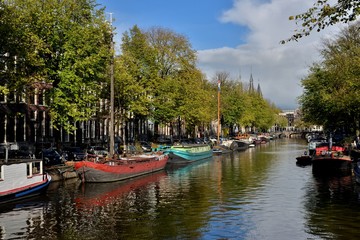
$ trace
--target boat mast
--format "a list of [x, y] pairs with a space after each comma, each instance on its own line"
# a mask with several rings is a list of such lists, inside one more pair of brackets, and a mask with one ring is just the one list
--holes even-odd
[[219, 142], [220, 138], [220, 78], [218, 78], [218, 119], [217, 134], [217, 145], [220, 145], [220, 140]]
[[109, 128], [110, 146], [109, 151], [110, 157], [113, 157], [114, 153], [114, 45], [113, 38], [112, 19], [112, 13], [110, 13], [110, 19], [111, 35], [110, 52], [111, 50], [110, 65], [110, 119]]

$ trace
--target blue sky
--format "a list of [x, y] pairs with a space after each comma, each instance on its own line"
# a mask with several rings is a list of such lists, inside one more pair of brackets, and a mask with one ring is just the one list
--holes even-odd
[[150, 27], [159, 26], [171, 29], [177, 33], [187, 36], [194, 49], [199, 50], [222, 47], [226, 46], [235, 47], [240, 43], [243, 42], [242, 38], [244, 37], [247, 30], [245, 26], [240, 26], [230, 23], [222, 23], [220, 20], [222, 13], [231, 7], [233, 0], [184, 0], [180, 1], [150, 0], [98, 0], [97, 2], [106, 7], [107, 12], [112, 12], [115, 19], [114, 23], [118, 30], [122, 32], [136, 24], [140, 27], [145, 29]]
[[232, 79], [248, 83], [251, 74], [253, 77], [255, 85], [260, 85], [264, 97], [282, 109], [293, 109], [297, 107], [297, 98], [303, 92], [299, 81], [307, 74], [310, 65], [319, 60], [319, 51], [322, 39], [332, 35], [339, 31], [339, 26], [332, 27], [320, 33], [314, 33], [298, 42], [292, 42], [284, 45], [279, 44], [280, 40], [285, 39], [291, 35], [297, 27], [295, 23], [288, 20], [289, 16], [301, 13], [313, 5], [314, 0], [227, 0], [183, 0], [179, 1], [169, 0], [97, 0], [97, 2], [105, 7], [107, 13], [112, 13], [115, 20], [113, 23], [116, 28], [116, 44], [119, 49], [123, 32], [128, 30], [136, 24], [141, 28], [146, 30], [151, 27], [159, 27], [168, 28], [177, 33], [186, 36], [198, 55], [198, 66], [211, 82], [214, 78], [217, 72], [228, 72]]

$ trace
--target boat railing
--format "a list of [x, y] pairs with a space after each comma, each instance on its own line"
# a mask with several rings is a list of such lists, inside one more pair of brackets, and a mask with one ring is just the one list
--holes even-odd
[[344, 156], [344, 153], [341, 151], [332, 151], [324, 150], [320, 152], [318, 152], [317, 151], [316, 156], [323, 157], [340, 157]]

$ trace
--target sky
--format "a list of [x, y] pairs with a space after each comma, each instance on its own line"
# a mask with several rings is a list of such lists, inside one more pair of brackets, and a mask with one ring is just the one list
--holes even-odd
[[105, 11], [110, 19], [110, 12], [113, 19], [113, 25], [116, 29], [115, 43], [116, 48], [120, 49], [121, 39], [123, 33], [136, 25], [142, 29], [146, 30], [152, 27], [160, 27], [169, 29], [188, 38], [193, 49], [197, 51], [197, 65], [210, 81], [214, 81], [217, 72], [227, 72], [233, 80], [240, 79], [243, 83], [248, 83], [251, 75], [253, 77], [255, 89], [259, 84], [264, 98], [284, 110], [291, 110], [298, 107], [298, 98], [302, 93], [301, 81], [309, 72], [309, 68], [312, 64], [321, 60], [320, 52], [323, 40], [336, 36], [343, 26], [336, 25], [318, 33], [313, 31], [311, 35], [296, 41], [280, 45], [280, 41], [291, 37], [295, 30], [299, 29], [295, 22], [289, 20], [289, 16], [302, 13], [312, 6], [315, 0], [177, 0], [97, 0], [97, 3], [105, 7]]

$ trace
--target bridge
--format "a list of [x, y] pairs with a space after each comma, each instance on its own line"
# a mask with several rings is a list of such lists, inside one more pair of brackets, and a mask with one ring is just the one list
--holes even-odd
[[283, 131], [282, 134], [285, 135], [286, 138], [305, 138], [306, 136], [306, 134], [311, 133], [316, 133], [313, 131], [306, 131], [301, 130], [297, 131]]

